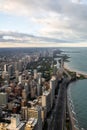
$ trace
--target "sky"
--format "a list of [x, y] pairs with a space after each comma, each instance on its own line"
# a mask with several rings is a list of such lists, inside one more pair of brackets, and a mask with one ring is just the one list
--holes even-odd
[[87, 0], [38, 0], [0, 0], [0, 47], [87, 47]]

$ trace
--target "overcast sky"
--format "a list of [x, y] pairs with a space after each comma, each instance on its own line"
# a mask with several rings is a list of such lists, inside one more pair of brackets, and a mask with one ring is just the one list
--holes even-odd
[[54, 46], [52, 47], [61, 46], [66, 46], [64, 47], [73, 46], [87, 46], [87, 0], [0, 0], [0, 47], [37, 47], [42, 46], [40, 47], [49, 46]]

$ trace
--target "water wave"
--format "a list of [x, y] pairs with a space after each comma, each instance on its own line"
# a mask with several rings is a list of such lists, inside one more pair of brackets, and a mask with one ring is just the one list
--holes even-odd
[[73, 100], [71, 94], [71, 88], [69, 87], [67, 92], [67, 96], [69, 109], [71, 113], [71, 117], [74, 123], [74, 127], [79, 130], [86, 130], [83, 128], [81, 128], [78, 122], [77, 115], [75, 111]]

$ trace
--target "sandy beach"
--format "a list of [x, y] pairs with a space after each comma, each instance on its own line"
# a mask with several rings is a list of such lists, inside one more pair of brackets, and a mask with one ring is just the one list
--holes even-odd
[[64, 63], [64, 67], [65, 69], [70, 71], [71, 72], [77, 72], [75, 73], [80, 74], [86, 76], [87, 79], [87, 73], [86, 73], [82, 71], [77, 70], [70, 67], [68, 64]]

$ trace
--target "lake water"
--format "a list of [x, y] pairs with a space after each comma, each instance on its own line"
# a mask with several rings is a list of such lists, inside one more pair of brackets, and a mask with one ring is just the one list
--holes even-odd
[[[76, 113], [76, 118], [78, 119], [78, 123], [80, 127], [85, 129], [86, 130], [87, 130], [87, 80], [80, 80], [78, 81], [73, 83], [69, 85], [69, 89], [68, 91], [73, 102], [74, 106], [74, 110]], [[87, 74], [87, 48], [60, 48], [63, 50], [71, 57], [69, 60], [71, 62], [66, 63], [67, 66], [73, 70], [74, 70]]]

